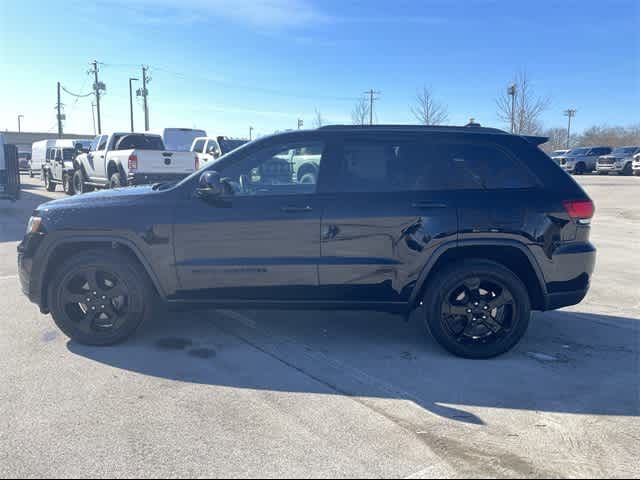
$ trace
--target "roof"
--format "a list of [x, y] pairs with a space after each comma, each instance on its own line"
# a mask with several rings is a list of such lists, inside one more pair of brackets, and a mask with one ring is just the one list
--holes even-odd
[[376, 125], [329, 125], [320, 127], [319, 130], [346, 130], [369, 131], [406, 131], [415, 132], [458, 133], [485, 133], [509, 135], [509, 133], [499, 129], [477, 126], [466, 126], [420, 125], [386, 124], [378, 124]]

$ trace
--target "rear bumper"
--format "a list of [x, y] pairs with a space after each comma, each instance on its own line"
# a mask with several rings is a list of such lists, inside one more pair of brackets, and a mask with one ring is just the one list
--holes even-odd
[[134, 173], [130, 173], [127, 177], [127, 182], [129, 186], [140, 185], [144, 185], [161, 182], [177, 182], [187, 177], [191, 173], [145, 173], [138, 172]]
[[596, 248], [590, 243], [566, 244], [554, 252], [551, 266], [544, 273], [546, 284], [545, 310], [551, 310], [578, 304], [584, 299], [588, 292], [596, 261]]

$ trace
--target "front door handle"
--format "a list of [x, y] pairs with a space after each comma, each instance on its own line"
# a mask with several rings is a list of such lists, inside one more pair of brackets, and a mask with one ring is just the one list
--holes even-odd
[[411, 204], [412, 208], [421, 209], [446, 208], [449, 206], [447, 204], [436, 202], [416, 202]]
[[294, 206], [284, 206], [286, 207], [281, 207], [281, 211], [285, 213], [301, 213], [310, 212], [313, 210], [311, 206], [298, 207]]

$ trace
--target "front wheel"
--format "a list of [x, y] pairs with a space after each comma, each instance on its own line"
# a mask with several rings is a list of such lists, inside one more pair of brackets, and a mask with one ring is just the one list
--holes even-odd
[[475, 359], [488, 359], [502, 354], [510, 350], [522, 339], [528, 328], [531, 308], [528, 293], [523, 283], [512, 271], [497, 263], [486, 260], [469, 260], [464, 262], [457, 263], [439, 272], [430, 282], [425, 296], [426, 324], [435, 339], [448, 351], [460, 357]]
[[633, 175], [632, 163], [627, 163], [624, 168], [622, 172], [624, 176], [629, 176]]
[[72, 182], [68, 173], [64, 173], [63, 176], [62, 187], [63, 185], [63, 191], [68, 195], [73, 195], [74, 193]]
[[53, 276], [48, 293], [51, 313], [56, 324], [71, 339], [82, 344], [99, 346], [115, 344], [124, 340], [134, 333], [141, 323], [151, 317], [155, 299], [152, 285], [143, 269], [129, 257], [119, 252], [94, 250], [77, 254], [63, 263]]
[[580, 162], [575, 166], [574, 173], [576, 175], [583, 175], [586, 171], [586, 166], [584, 163]]
[[54, 192], [56, 189], [56, 183], [52, 180], [51, 175], [49, 172], [44, 172], [43, 175], [43, 179], [45, 186], [46, 190], [49, 192]]
[[74, 172], [71, 183], [72, 183], [71, 187], [74, 195], [78, 195], [83, 193], [89, 191], [86, 184], [86, 180], [83, 172], [80, 168]]

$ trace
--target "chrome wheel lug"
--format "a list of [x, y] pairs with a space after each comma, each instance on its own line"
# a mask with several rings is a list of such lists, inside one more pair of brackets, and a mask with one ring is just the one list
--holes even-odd
[[488, 306], [485, 305], [483, 308], [484, 310], [488, 310]]
[[472, 310], [470, 309], [465, 310], [468, 312], [466, 313], [472, 313]]
[[478, 306], [480, 304], [478, 302], [474, 302], [474, 306]]

